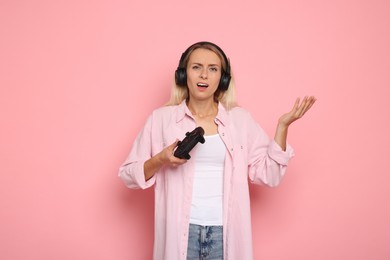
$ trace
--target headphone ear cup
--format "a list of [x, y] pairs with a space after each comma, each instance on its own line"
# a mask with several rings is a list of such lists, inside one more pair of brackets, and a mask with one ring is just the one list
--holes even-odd
[[231, 77], [231, 75], [226, 73], [224, 73], [221, 77], [218, 88], [222, 91], [226, 91], [228, 88], [230, 83]]
[[178, 68], [175, 73], [175, 81], [178, 86], [185, 86], [187, 85], [187, 81], [186, 70], [185, 68]]

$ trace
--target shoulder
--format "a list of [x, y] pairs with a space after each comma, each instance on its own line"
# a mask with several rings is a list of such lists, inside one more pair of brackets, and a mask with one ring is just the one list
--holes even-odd
[[178, 105], [166, 105], [168, 106], [163, 106], [156, 109], [152, 111], [152, 114], [155, 115], [162, 115], [169, 114], [176, 110], [178, 107]]
[[180, 105], [170, 105], [168, 106], [163, 106], [156, 109], [151, 112], [150, 119], [153, 121], [166, 121], [172, 118], [176, 118], [178, 113], [179, 110], [180, 112]]
[[228, 111], [228, 115], [229, 115], [231, 119], [236, 120], [253, 120], [252, 116], [250, 112], [244, 108], [237, 106], [233, 108], [232, 108]]
[[249, 131], [256, 130], [260, 127], [261, 129], [260, 125], [250, 112], [244, 108], [240, 107], [233, 107], [235, 108], [231, 108], [228, 112], [228, 121], [230, 125], [230, 126], [235, 127], [241, 130], [242, 131]]
[[229, 123], [232, 128], [238, 129], [238, 133], [245, 133], [249, 136], [256, 136], [260, 133], [258, 131], [265, 132], [259, 123], [253, 116], [249, 111], [241, 107], [235, 107], [228, 111], [229, 117]]

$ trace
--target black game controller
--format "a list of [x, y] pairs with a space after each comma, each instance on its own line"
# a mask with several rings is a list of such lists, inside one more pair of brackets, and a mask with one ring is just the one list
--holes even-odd
[[196, 127], [192, 132], [188, 132], [186, 133], [186, 137], [181, 141], [179, 141], [176, 149], [174, 153], [174, 156], [182, 159], [190, 159], [191, 157], [188, 153], [193, 149], [195, 145], [199, 142], [203, 144], [205, 141], [204, 136], [203, 138], [204, 133], [204, 129], [201, 127]]

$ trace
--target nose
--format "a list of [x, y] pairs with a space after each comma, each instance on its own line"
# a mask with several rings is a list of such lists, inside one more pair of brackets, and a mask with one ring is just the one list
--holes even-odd
[[205, 79], [207, 79], [208, 75], [207, 72], [207, 68], [203, 68], [205, 69], [202, 69], [200, 76], [200, 78]]

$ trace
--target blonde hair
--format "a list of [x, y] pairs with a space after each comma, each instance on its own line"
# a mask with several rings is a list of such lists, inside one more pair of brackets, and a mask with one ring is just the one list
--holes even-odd
[[[236, 106], [235, 87], [234, 78], [232, 74], [232, 75], [229, 85], [228, 89], [226, 91], [222, 91], [219, 89], [215, 92], [214, 97], [215, 101], [220, 103], [228, 110]], [[170, 100], [166, 104], [167, 106], [172, 105], [177, 105], [181, 103], [189, 98], [188, 87], [179, 86], [175, 82], [172, 87]], [[184, 58], [183, 63], [186, 67], [190, 56], [195, 49], [201, 48], [205, 49], [210, 50], [217, 54], [221, 61], [223, 71], [226, 71], [227, 65], [223, 56], [219, 49], [212, 44], [206, 43], [202, 42], [204, 43], [200, 43], [192, 45], [187, 54]]]

